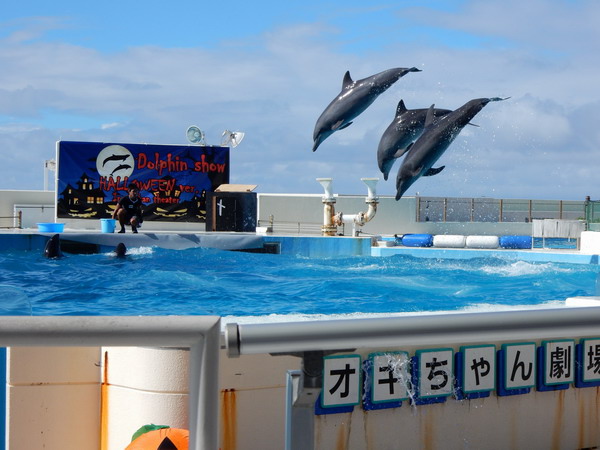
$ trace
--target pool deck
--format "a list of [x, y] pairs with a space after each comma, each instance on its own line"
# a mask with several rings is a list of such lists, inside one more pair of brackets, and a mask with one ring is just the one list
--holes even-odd
[[[104, 233], [94, 230], [66, 229], [60, 236], [67, 253], [78, 253], [109, 252], [122, 242], [127, 248], [146, 247], [156, 247], [168, 249], [210, 248], [226, 250], [239, 250], [262, 251], [270, 245], [278, 246], [276, 253], [291, 254], [309, 257], [336, 257], [371, 256], [390, 257], [396, 255], [406, 255], [419, 258], [460, 259], [485, 258], [492, 257], [530, 262], [548, 262], [598, 265], [599, 261], [599, 254], [584, 253], [574, 249], [543, 249], [539, 248], [514, 250], [501, 248], [493, 249], [420, 247], [393, 246], [389, 247], [372, 246], [373, 238], [369, 236], [355, 237], [306, 235], [266, 234], [235, 232], [145, 231], [134, 234], [129, 231], [125, 233]], [[34, 229], [0, 230], [0, 251], [13, 250], [42, 251], [48, 238], [55, 233], [41, 233]]]
[[498, 249], [437, 248], [429, 247], [408, 247], [397, 246], [393, 247], [372, 247], [372, 256], [382, 256], [405, 255], [421, 258], [459, 259], [487, 258], [491, 257], [531, 262], [548, 262], [582, 264], [599, 264], [599, 256], [596, 254], [586, 254], [574, 249], [525, 249], [515, 250], [498, 248]]

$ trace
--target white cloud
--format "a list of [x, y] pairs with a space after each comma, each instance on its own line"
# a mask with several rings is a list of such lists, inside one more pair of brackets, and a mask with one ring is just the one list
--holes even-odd
[[[42, 171], [29, 170], [54, 155], [54, 142], [59, 139], [186, 144], [185, 129], [195, 123], [206, 132], [209, 143], [219, 143], [224, 128], [246, 131], [245, 141], [232, 152], [232, 182], [259, 184], [259, 192], [322, 192], [315, 178], [333, 176], [336, 193], [363, 193], [359, 177], [377, 176], [376, 150], [381, 134], [392, 120], [398, 100], [403, 97], [410, 109], [432, 105], [455, 109], [474, 97], [512, 96], [508, 101], [490, 104], [473, 120], [480, 128], [467, 127], [439, 162], [448, 166], [440, 175], [419, 180], [408, 194], [459, 196], [579, 199], [594, 194], [589, 188], [597, 184], [594, 175], [600, 168], [600, 142], [597, 76], [600, 63], [593, 58], [599, 35], [589, 24], [599, 11], [592, 1], [565, 8], [565, 2], [534, 2], [539, 20], [522, 19], [528, 4], [511, 0], [510, 4], [495, 2], [467, 2], [458, 15], [420, 10], [407, 11], [419, 25], [443, 26], [500, 39], [492, 45], [469, 47], [432, 46], [430, 42], [413, 42], [400, 26], [387, 36], [388, 46], [354, 54], [338, 48], [341, 30], [323, 23], [280, 26], [245, 41], [228, 41], [214, 49], [190, 48], [132, 47], [119, 53], [103, 53], [90, 48], [26, 38], [27, 28], [0, 43], [0, 188], [40, 188]], [[315, 153], [311, 152], [313, 127], [321, 112], [340, 90], [343, 73], [348, 69], [356, 80], [388, 68], [417, 66], [424, 71], [403, 77], [347, 128], [329, 137]], [[34, 120], [48, 111], [103, 118], [91, 129], [67, 122], [50, 129], [39, 128]], [[393, 196], [396, 165], [388, 181], [379, 184], [378, 193]]]

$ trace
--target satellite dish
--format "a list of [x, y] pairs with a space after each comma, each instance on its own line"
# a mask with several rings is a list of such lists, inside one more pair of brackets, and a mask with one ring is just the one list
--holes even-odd
[[226, 129], [222, 134], [221, 146], [226, 147], [230, 147], [234, 148], [238, 146], [244, 138], [245, 134], [244, 132], [238, 131], [232, 132]]
[[204, 132], [201, 130], [196, 126], [191, 126], [187, 128], [186, 134], [187, 138], [190, 143], [202, 145], [206, 145]]

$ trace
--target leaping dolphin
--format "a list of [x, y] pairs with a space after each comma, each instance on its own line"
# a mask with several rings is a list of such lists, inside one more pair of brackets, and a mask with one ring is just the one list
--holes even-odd
[[47, 242], [45, 246], [44, 253], [45, 258], [59, 258], [63, 256], [60, 247], [60, 241], [59, 234], [54, 234]]
[[384, 92], [400, 78], [410, 72], [420, 72], [418, 68], [397, 68], [389, 69], [361, 80], [353, 81], [348, 70], [344, 75], [341, 93], [330, 103], [317, 120], [313, 135], [314, 144], [312, 150], [315, 151], [324, 140], [336, 131], [343, 129], [352, 124], [352, 120], [358, 116], [368, 108], [380, 94]]
[[507, 98], [481, 98], [471, 100], [459, 108], [435, 121], [434, 104], [429, 108], [425, 122], [425, 128], [421, 136], [410, 146], [399, 170], [396, 181], [397, 193], [395, 197], [398, 201], [411, 185], [422, 176], [432, 176], [442, 171], [446, 167], [432, 168], [433, 164], [440, 158], [460, 132], [481, 109], [490, 102], [503, 100]]
[[[423, 132], [428, 109], [407, 109], [403, 100], [399, 101], [396, 111], [396, 114], [394, 119], [383, 134], [379, 143], [377, 154], [378, 167], [383, 174], [385, 180], [387, 180], [391, 169], [396, 159], [405, 154], [410, 144], [414, 142]], [[434, 109], [434, 117], [438, 118], [450, 113], [452, 110], [444, 109]]]

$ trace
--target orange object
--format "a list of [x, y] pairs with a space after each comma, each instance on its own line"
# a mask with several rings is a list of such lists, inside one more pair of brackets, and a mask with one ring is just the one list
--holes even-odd
[[164, 428], [145, 433], [137, 438], [128, 445], [125, 450], [188, 450], [189, 444], [189, 431], [184, 429], [170, 428]]

